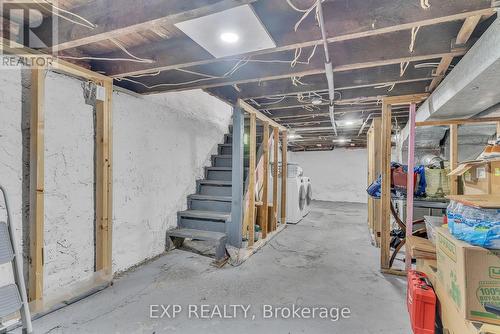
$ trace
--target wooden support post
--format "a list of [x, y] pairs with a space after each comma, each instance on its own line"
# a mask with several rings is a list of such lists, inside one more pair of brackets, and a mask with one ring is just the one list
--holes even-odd
[[278, 213], [278, 189], [279, 167], [279, 128], [274, 126], [273, 133], [274, 137], [273, 138], [273, 142], [274, 146], [273, 153], [274, 157], [273, 158], [273, 210], [272, 231], [274, 231], [277, 229]]
[[[407, 195], [406, 216], [406, 241], [413, 235], [413, 204], [415, 183], [414, 182], [414, 171], [413, 173], [415, 162], [415, 144], [416, 128], [415, 124], [416, 120], [416, 104], [412, 103], [410, 106], [409, 115], [409, 128], [408, 151]], [[408, 273], [411, 269], [412, 263], [412, 258], [409, 251], [405, 251], [405, 268]]]
[[382, 120], [381, 143], [381, 173], [382, 177], [381, 190], [381, 211], [380, 215], [381, 229], [381, 270], [389, 269], [390, 251], [390, 241], [391, 219], [390, 213], [391, 191], [391, 136], [392, 124], [391, 105], [384, 102], [382, 109]]
[[497, 139], [500, 139], [500, 122], [497, 122], [496, 129], [497, 129], [496, 132]]
[[244, 201], [243, 194], [244, 172], [244, 111], [239, 107], [233, 107], [233, 133], [232, 156], [232, 197], [231, 220], [230, 224], [226, 224], [226, 232], [228, 236], [228, 243], [234, 247], [241, 248], [242, 244], [243, 215]]
[[[381, 131], [381, 117], [375, 117], [370, 128], [368, 138], [368, 151], [369, 157], [368, 184], [370, 184], [376, 180], [380, 174], [380, 167], [381, 163], [380, 159]], [[380, 223], [380, 200], [368, 196], [369, 212], [369, 224], [373, 234], [375, 243], [377, 247], [380, 247], [380, 232], [381, 228]]]
[[96, 271], [103, 271], [111, 275], [112, 257], [111, 243], [112, 239], [112, 207], [111, 186], [112, 182], [111, 167], [111, 140], [112, 135], [111, 128], [112, 123], [111, 116], [111, 103], [113, 87], [111, 81], [101, 82], [105, 90], [105, 101], [96, 101], [96, 202], [96, 238], [95, 263]]
[[43, 274], [44, 260], [43, 256], [44, 238], [44, 106], [45, 84], [45, 69], [31, 69], [31, 112], [30, 135], [30, 233], [29, 237], [30, 241], [29, 287], [29, 301], [37, 301], [43, 299]]
[[281, 201], [281, 223], [286, 225], [286, 214], [287, 192], [287, 138], [287, 130], [283, 131], [282, 132], [282, 178]]
[[[450, 169], [453, 170], [458, 167], [458, 125], [453, 123], [450, 127]], [[458, 180], [457, 176], [450, 176], [450, 195], [458, 195]]]
[[263, 193], [262, 198], [263, 206], [262, 211], [263, 215], [262, 228], [262, 237], [263, 239], [267, 238], [268, 228], [268, 208], [269, 202], [268, 198], [269, 192], [268, 185], [269, 187], [269, 123], [264, 121], [263, 128], [263, 181]]
[[248, 246], [253, 246], [255, 239], [255, 201], [256, 163], [256, 114], [250, 114], [250, 132], [249, 159], [249, 180], [248, 191], [249, 205], [247, 214], [249, 218], [248, 233]]

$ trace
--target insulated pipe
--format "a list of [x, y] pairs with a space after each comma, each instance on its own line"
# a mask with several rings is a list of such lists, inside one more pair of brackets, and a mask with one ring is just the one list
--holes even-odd
[[337, 136], [337, 129], [335, 121], [334, 108], [334, 98], [335, 94], [334, 87], [334, 78], [332, 62], [331, 61], [328, 47], [327, 34], [324, 21], [324, 18], [321, 1], [323, 0], [318, 0], [317, 4], [319, 23], [321, 30], [326, 61], [325, 66], [325, 70], [327, 79], [329, 96], [330, 103], [329, 108], [329, 112], [333, 130], [334, 130], [335, 136]]

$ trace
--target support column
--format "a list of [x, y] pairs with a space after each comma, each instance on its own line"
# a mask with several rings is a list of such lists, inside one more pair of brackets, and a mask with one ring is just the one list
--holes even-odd
[[37, 301], [43, 299], [43, 270], [44, 224], [44, 110], [45, 78], [44, 69], [31, 69], [31, 113], [30, 136], [30, 243], [29, 285], [29, 301]]
[[244, 162], [243, 158], [244, 154], [244, 113], [242, 109], [238, 107], [233, 108], [232, 159], [232, 199], [231, 222], [226, 225], [226, 232], [228, 236], [228, 243], [234, 247], [241, 248], [242, 244], [243, 208], [244, 210], [243, 186], [244, 178]]
[[381, 146], [381, 173], [382, 177], [381, 190], [381, 212], [380, 216], [381, 230], [381, 270], [389, 269], [390, 255], [390, 237], [391, 219], [390, 215], [391, 187], [391, 181], [390, 177], [391, 171], [391, 140], [392, 120], [391, 105], [383, 102], [382, 117]]
[[281, 223], [286, 225], [286, 211], [287, 195], [286, 197], [287, 191], [287, 131], [283, 131], [282, 134], [282, 178], [281, 201]]
[[[415, 142], [416, 128], [415, 124], [416, 120], [416, 104], [412, 103], [410, 106], [409, 115], [409, 129], [408, 152], [408, 163], [407, 194], [406, 217], [406, 240], [410, 240], [408, 238], [413, 235], [413, 205], [415, 184], [414, 183], [414, 171], [413, 173], [415, 162]], [[411, 270], [412, 258], [409, 251], [405, 251], [405, 267], [407, 272]]]

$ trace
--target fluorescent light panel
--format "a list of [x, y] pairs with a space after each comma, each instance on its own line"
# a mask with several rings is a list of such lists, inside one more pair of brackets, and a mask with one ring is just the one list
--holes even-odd
[[218, 58], [236, 55], [276, 47], [275, 43], [249, 4], [230, 9], [198, 18], [178, 23], [174, 25], [215, 57]]

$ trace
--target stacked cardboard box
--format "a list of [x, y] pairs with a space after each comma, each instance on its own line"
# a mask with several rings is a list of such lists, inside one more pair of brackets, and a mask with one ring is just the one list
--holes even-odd
[[500, 195], [500, 158], [495, 158], [495, 159], [476, 161], [464, 162], [448, 175], [455, 176], [461, 176], [462, 181], [463, 193], [465, 195], [472, 195], [493, 194]]

